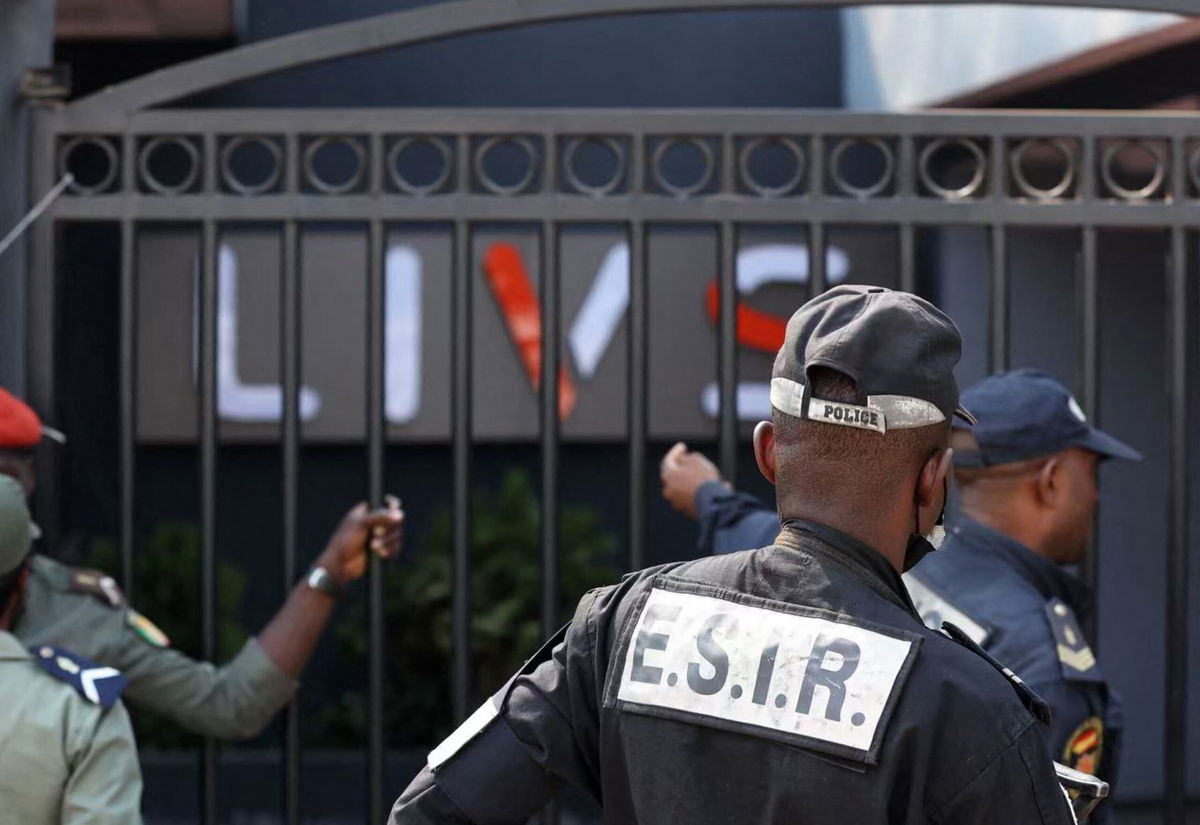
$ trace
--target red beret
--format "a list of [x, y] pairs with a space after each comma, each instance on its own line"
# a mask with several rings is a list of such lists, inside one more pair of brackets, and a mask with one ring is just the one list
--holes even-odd
[[0, 387], [0, 449], [26, 449], [34, 447], [40, 442], [43, 436], [42, 424], [36, 413], [26, 404], [4, 389]]

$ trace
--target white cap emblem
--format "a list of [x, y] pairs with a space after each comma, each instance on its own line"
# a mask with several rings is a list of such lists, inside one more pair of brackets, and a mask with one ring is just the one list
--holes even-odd
[[1087, 419], [1085, 414], [1078, 402], [1073, 396], [1068, 396], [1068, 404], [1070, 412], [1082, 423], [1087, 423]]

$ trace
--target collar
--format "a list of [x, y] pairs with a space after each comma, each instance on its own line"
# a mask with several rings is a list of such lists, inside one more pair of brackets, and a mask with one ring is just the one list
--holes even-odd
[[1045, 599], [1060, 598], [1081, 618], [1091, 613], [1093, 598], [1091, 588], [1063, 567], [1040, 555], [1011, 537], [966, 516], [960, 516], [950, 528], [948, 533], [965, 547], [982, 549], [1000, 559], [1034, 587]]
[[[913, 615], [918, 615], [900, 575], [885, 557], [871, 546], [841, 531], [826, 525], [802, 519], [790, 519], [784, 522], [782, 530], [774, 543], [795, 550], [815, 550], [853, 572], [877, 593]], [[806, 541], [804, 537], [810, 537], [818, 541]]]
[[10, 633], [6, 631], [0, 631], [0, 660], [18, 660], [29, 659], [30, 655], [18, 639]]

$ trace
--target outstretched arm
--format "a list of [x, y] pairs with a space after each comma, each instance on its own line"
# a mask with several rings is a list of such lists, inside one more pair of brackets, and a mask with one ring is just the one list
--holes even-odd
[[[332, 615], [335, 599], [300, 582], [257, 638], [251, 638], [233, 660], [220, 666], [193, 659], [169, 646], [169, 641], [150, 622], [129, 608], [105, 604], [89, 595], [65, 593], [55, 619], [73, 627], [86, 626], [98, 629], [88, 634], [71, 633], [72, 643], [83, 645], [77, 652], [120, 670], [128, 677], [127, 700], [165, 715], [192, 732], [221, 739], [244, 739], [256, 736], [293, 695], [300, 675]], [[340, 583], [349, 583], [366, 573], [369, 551], [387, 558], [399, 552], [404, 514], [397, 508], [368, 512], [362, 504], [345, 517], [316, 563]]]
[[[365, 575], [368, 564], [368, 551], [373, 552], [386, 559], [399, 554], [404, 513], [397, 507], [368, 511], [365, 504], [360, 504], [345, 517], [314, 566], [324, 568], [341, 588]], [[285, 603], [259, 635], [258, 644], [269, 659], [281, 672], [294, 679], [302, 672], [329, 621], [335, 602], [334, 598], [301, 582], [295, 586]]]
[[664, 498], [678, 511], [700, 522], [699, 549], [705, 555], [721, 554], [762, 547], [772, 544], [781, 527], [776, 512], [754, 497], [734, 490], [731, 484], [723, 479], [717, 467], [701, 453], [688, 450], [686, 445], [681, 442], [674, 445], [663, 458], [660, 469]]

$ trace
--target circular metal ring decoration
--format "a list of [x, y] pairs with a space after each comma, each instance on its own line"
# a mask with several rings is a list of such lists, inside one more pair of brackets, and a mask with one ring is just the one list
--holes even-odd
[[[537, 151], [531, 140], [520, 136], [493, 136], [482, 142], [476, 150], [474, 160], [474, 171], [479, 182], [488, 190], [494, 194], [508, 196], [519, 194], [529, 188], [535, 180], [537, 172]], [[486, 167], [486, 158], [491, 151], [504, 144], [510, 144], [519, 148], [524, 154], [527, 161], [527, 167], [523, 176], [513, 184], [504, 184], [492, 178], [488, 173]]]
[[[894, 151], [882, 138], [848, 137], [842, 139], [835, 147], [830, 158], [830, 175], [834, 184], [845, 194], [862, 199], [870, 198], [884, 191], [892, 180], [895, 167]], [[876, 181], [867, 186], [858, 186], [845, 179], [841, 173], [841, 162], [846, 152], [858, 145], [868, 145], [874, 147], [880, 154], [883, 159], [884, 167], [881, 175]]]
[[[442, 189], [452, 175], [452, 152], [447, 142], [441, 138], [432, 136], [403, 137], [394, 143], [388, 152], [386, 160], [386, 167], [392, 183], [401, 191], [409, 195], [420, 196], [432, 194]], [[413, 183], [399, 171], [398, 163], [403, 153], [413, 146], [431, 145], [441, 157], [442, 165], [440, 173], [427, 183]]]
[[[1108, 146], [1103, 156], [1101, 167], [1101, 175], [1106, 187], [1112, 192], [1123, 199], [1132, 201], [1145, 200], [1153, 196], [1165, 180], [1166, 170], [1166, 161], [1164, 153], [1159, 146], [1140, 140], [1121, 140]], [[1117, 156], [1126, 149], [1131, 147], [1142, 149], [1154, 158], [1155, 170], [1150, 182], [1138, 189], [1130, 189], [1119, 184], [1115, 179], [1112, 168]]]
[[[1066, 194], [1074, 183], [1077, 173], [1077, 160], [1071, 145], [1061, 138], [1030, 138], [1023, 141], [1014, 149], [1009, 158], [1010, 172], [1019, 190], [1026, 196], [1041, 200], [1056, 200]], [[1026, 151], [1039, 145], [1053, 148], [1059, 152], [1066, 162], [1066, 167], [1060, 180], [1049, 188], [1045, 189], [1035, 186], [1028, 180], [1023, 167]]]
[[[754, 193], [763, 197], [776, 197], [788, 194], [801, 184], [806, 170], [806, 156], [803, 149], [792, 139], [780, 137], [761, 137], [750, 140], [743, 146], [739, 155], [739, 170], [743, 184]], [[795, 160], [795, 171], [787, 180], [780, 184], [773, 186], [763, 184], [754, 177], [749, 166], [755, 152], [766, 145], [779, 145], [787, 149]]]
[[[973, 141], [966, 138], [939, 138], [926, 145], [919, 156], [918, 172], [922, 185], [935, 194], [946, 200], [957, 200], [970, 197], [976, 193], [983, 184], [986, 177], [986, 158], [981, 148]], [[933, 157], [943, 149], [952, 146], [964, 147], [975, 163], [971, 178], [963, 186], [953, 189], [943, 186], [936, 181], [929, 167]]]
[[[696, 137], [688, 138], [668, 138], [659, 142], [652, 155], [652, 168], [657, 186], [661, 189], [677, 197], [686, 198], [703, 190], [710, 184], [715, 172], [715, 158], [712, 149], [706, 141]], [[662, 171], [662, 162], [669, 151], [679, 145], [690, 145], [700, 152], [704, 162], [704, 173], [691, 184], [680, 186], [670, 181]]]
[[[573, 138], [567, 145], [563, 157], [564, 174], [571, 187], [579, 192], [597, 197], [602, 197], [612, 193], [621, 183], [626, 173], [627, 159], [623, 148], [619, 141], [610, 137], [589, 136]], [[603, 183], [596, 185], [586, 183], [574, 168], [574, 164], [578, 150], [589, 143], [606, 147], [613, 155], [616, 161], [616, 167], [611, 177]]]
[[119, 168], [119, 158], [116, 148], [110, 140], [97, 136], [78, 136], [66, 141], [61, 148], [59, 156], [59, 177], [64, 176], [69, 171], [70, 159], [73, 153], [80, 148], [93, 147], [100, 149], [104, 155], [107, 165], [105, 171], [96, 184], [88, 185], [81, 183], [77, 175], [69, 188], [74, 194], [92, 195], [104, 192], [111, 188], [117, 177]]
[[[358, 186], [364, 175], [366, 163], [366, 151], [360, 142], [350, 137], [321, 137], [308, 144], [303, 154], [303, 165], [305, 176], [309, 184], [322, 193], [332, 195], [343, 194], [352, 190]], [[321, 151], [327, 147], [341, 145], [349, 147], [354, 157], [355, 171], [341, 182], [331, 182], [321, 177], [315, 168], [315, 157]]]
[[[275, 188], [282, 174], [283, 160], [283, 152], [277, 141], [263, 136], [237, 136], [225, 143], [220, 152], [219, 159], [222, 180], [229, 189], [239, 194], [249, 196], [261, 194]], [[271, 156], [272, 165], [270, 173], [262, 180], [256, 183], [248, 183], [238, 178], [232, 167], [232, 155], [243, 147], [256, 145], [264, 147]]]
[[[191, 189], [200, 174], [201, 160], [199, 151], [193, 142], [182, 136], [157, 136], [146, 142], [141, 149], [138, 161], [138, 171], [141, 179], [148, 188], [161, 195], [176, 195], [185, 193]], [[187, 156], [189, 165], [188, 171], [179, 182], [173, 185], [164, 182], [155, 177], [150, 167], [150, 159], [155, 151], [164, 146], [179, 146]]]

